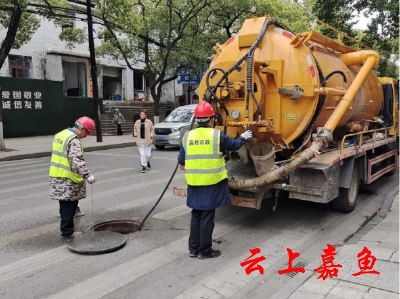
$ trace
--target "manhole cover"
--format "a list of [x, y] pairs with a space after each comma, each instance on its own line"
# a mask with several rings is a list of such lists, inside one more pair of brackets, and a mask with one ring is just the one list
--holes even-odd
[[78, 253], [91, 254], [97, 254], [104, 253], [116, 250], [123, 247], [127, 240], [126, 236], [115, 232], [100, 231], [102, 232], [93, 232], [83, 233], [69, 240], [67, 245], [70, 250]]
[[108, 221], [96, 224], [93, 228], [94, 231], [102, 231], [115, 232], [123, 234], [128, 234], [133, 233], [140, 230], [139, 229], [140, 223], [135, 221], [125, 220], [110, 220], [112, 221]]

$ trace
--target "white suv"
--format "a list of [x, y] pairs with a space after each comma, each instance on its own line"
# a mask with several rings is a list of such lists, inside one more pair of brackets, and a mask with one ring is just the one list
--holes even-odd
[[[197, 104], [193, 104], [191, 105], [181, 106], [172, 111], [163, 122], [159, 123], [154, 126], [155, 135], [154, 142], [156, 149], [163, 149], [167, 146], [180, 146], [181, 141], [184, 135], [190, 128], [191, 123], [194, 116], [194, 111]], [[196, 122], [193, 127], [197, 127]]]

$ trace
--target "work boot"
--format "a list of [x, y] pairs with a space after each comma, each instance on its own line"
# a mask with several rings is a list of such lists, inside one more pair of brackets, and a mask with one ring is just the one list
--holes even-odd
[[146, 173], [147, 171], [146, 166], [142, 166], [142, 173]]
[[199, 254], [198, 257], [200, 259], [205, 259], [217, 257], [221, 255], [221, 251], [217, 250], [211, 250], [210, 254], [206, 255], [203, 255]]
[[149, 162], [147, 162], [147, 168], [150, 169], [151, 167], [151, 166]]
[[192, 258], [194, 258], [198, 257], [198, 253], [196, 252], [190, 252], [189, 256]]
[[74, 218], [81, 217], [85, 215], [85, 213], [82, 213], [79, 206], [78, 208], [77, 206], [76, 212], [74, 216]]

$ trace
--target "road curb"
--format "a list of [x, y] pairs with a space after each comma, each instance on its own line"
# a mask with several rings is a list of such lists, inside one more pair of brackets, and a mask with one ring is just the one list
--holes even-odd
[[382, 205], [382, 206], [377, 214], [365, 225], [352, 236], [345, 244], [357, 244], [362, 238], [365, 235], [375, 226], [380, 222], [386, 217], [391, 206], [396, 195], [399, 191], [399, 186], [397, 186], [390, 192], [386, 196]]
[[[6, 157], [0, 158], [0, 162], [11, 161], [19, 160], [36, 158], [47, 157], [51, 156], [51, 151], [43, 151], [45, 152], [40, 152], [23, 154], [19, 154]], [[136, 142], [132, 140], [132, 142], [121, 143], [117, 144], [97, 145], [88, 147], [83, 149], [85, 152], [89, 152], [101, 150], [106, 150], [110, 149], [123, 148], [132, 146], [136, 146]]]

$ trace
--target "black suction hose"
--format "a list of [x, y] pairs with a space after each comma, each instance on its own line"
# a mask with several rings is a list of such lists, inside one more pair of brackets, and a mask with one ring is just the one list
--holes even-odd
[[344, 73], [345, 72], [343, 72], [339, 70], [336, 70], [326, 75], [324, 79], [324, 83], [331, 77], [335, 74], [340, 74], [343, 78], [345, 88], [347, 85], [347, 79]]
[[[150, 215], [154, 210], [159, 203], [163, 197], [175, 175], [179, 166], [179, 161], [176, 165], [174, 170], [167, 184], [162, 192], [160, 196], [155, 204], [147, 214], [143, 220], [140, 224], [139, 228], [139, 232], [141, 230], [143, 225]], [[195, 119], [195, 117], [193, 117], [189, 130], [189, 131], [192, 130]]]
[[[243, 62], [249, 55], [251, 53], [253, 53], [256, 48], [260, 43], [264, 36], [269, 26], [270, 25], [276, 22], [274, 19], [270, 18], [264, 24], [260, 32], [252, 46], [249, 49], [246, 53], [246, 54], [241, 57], [229, 70], [227, 70], [214, 87], [214, 88], [210, 87], [208, 90], [212, 95], [214, 93], [210, 90], [214, 89], [215, 91], [222, 82], [224, 80], [229, 76], [229, 74], [236, 70], [240, 70], [240, 66]], [[277, 24], [281, 25], [278, 21]]]
[[[206, 81], [207, 89], [224, 110], [227, 116], [228, 119], [229, 117], [229, 113], [225, 105], [218, 97], [215, 93], [215, 91], [209, 84], [209, 79], [212, 73], [216, 73], [213, 71], [221, 71], [224, 75], [225, 73], [225, 71], [223, 69], [219, 68], [215, 68], [209, 72], [208, 73], [206, 77]], [[225, 79], [226, 83], [226, 86], [228, 86], [228, 78], [226, 75]]]

